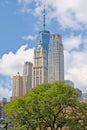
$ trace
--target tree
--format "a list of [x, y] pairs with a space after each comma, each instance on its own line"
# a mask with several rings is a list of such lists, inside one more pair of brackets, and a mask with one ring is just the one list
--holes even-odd
[[[85, 126], [87, 126], [86, 122], [86, 118], [85, 113], [87, 109], [85, 103], [84, 106], [80, 104], [81, 103], [77, 100], [79, 95], [79, 94], [76, 89], [60, 81], [57, 81], [51, 84], [47, 83], [46, 83], [38, 85], [34, 88], [33, 88], [22, 97], [20, 98], [18, 98], [12, 101], [6, 105], [5, 110], [7, 114], [8, 115], [14, 119], [14, 123], [15, 123], [17, 127], [18, 125], [23, 127], [24, 126], [27, 130], [30, 128], [34, 130], [34, 129], [38, 128], [41, 130], [41, 129], [45, 129], [46, 130], [49, 126], [51, 129], [52, 130], [56, 130], [59, 128], [62, 130], [63, 127], [65, 127], [73, 130], [77, 124], [77, 126], [78, 130], [81, 130], [78, 128], [83, 126], [83, 122], [81, 126], [80, 120], [81, 121], [85, 120], [84, 121]], [[82, 119], [79, 118], [82, 113], [84, 115]], [[71, 124], [72, 121], [72, 126]], [[83, 109], [84, 108], [86, 109]]]
[[[41, 118], [39, 119], [43, 122], [40, 123], [46, 126], [44, 127], [49, 127], [53, 130], [55, 130], [59, 128], [61, 128], [62, 130], [62, 128], [66, 123], [67, 118], [66, 118], [68, 113], [67, 110], [68, 107], [73, 107], [75, 103], [75, 105], [76, 105], [78, 94], [76, 90], [68, 85], [67, 85], [62, 82], [54, 82], [52, 85], [51, 83], [49, 89], [47, 89], [43, 92], [38, 94], [39, 106], [39, 114]], [[42, 85], [38, 86], [38, 89], [42, 90], [41, 89]]]
[[67, 124], [68, 122], [67, 126], [69, 126], [70, 130], [76, 130], [74, 129], [83, 130], [87, 130], [87, 102], [78, 102], [78, 104], [76, 104], [76, 105], [72, 110], [71, 112], [70, 110], [70, 115], [68, 118]]
[[16, 130], [16, 126], [18, 130], [19, 127], [19, 129], [22, 128], [24, 129], [25, 128], [28, 130], [29, 127], [29, 123], [27, 123], [27, 120], [30, 120], [28, 119], [29, 115], [29, 112], [28, 114], [27, 108], [25, 104], [24, 98], [23, 97], [17, 98], [11, 101], [6, 105], [5, 109], [7, 116], [13, 119], [12, 123]]

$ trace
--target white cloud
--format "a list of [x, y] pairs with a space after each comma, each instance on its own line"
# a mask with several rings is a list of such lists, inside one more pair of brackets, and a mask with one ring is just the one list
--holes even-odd
[[64, 52], [64, 56], [65, 70], [65, 79], [69, 79], [73, 81], [74, 82], [76, 87], [80, 88], [81, 90], [85, 92], [86, 90], [87, 92], [87, 79], [86, 81], [87, 77], [87, 57], [86, 59], [87, 55], [87, 37], [85, 37], [80, 34], [81, 35], [71, 35], [71, 36], [64, 39], [63, 42], [65, 50]]
[[55, 0], [55, 3], [53, 0], [49, 1], [51, 0], [46, 0], [48, 1], [48, 5], [49, 4], [54, 8], [55, 8], [54, 12], [53, 10], [50, 12], [54, 13], [54, 17], [56, 17], [59, 23], [64, 27], [69, 27], [73, 29], [78, 29], [82, 27], [81, 25], [84, 24], [84, 25], [87, 24], [87, 18], [86, 14], [87, 10], [86, 4], [87, 2], [86, 0], [81, 1], [83, 0], [65, 0], [67, 1], [63, 0], [59, 1], [61, 0]]
[[65, 49], [69, 51], [71, 51], [73, 49], [79, 49], [79, 45], [82, 44], [83, 40], [81, 35], [72, 35], [68, 37], [67, 37], [63, 40], [64, 46]]
[[33, 1], [27, 0], [18, 0], [18, 3], [20, 7], [20, 12], [25, 13], [30, 13], [31, 11], [31, 10], [27, 5], [31, 3]]
[[[13, 96], [12, 95], [12, 89], [11, 91], [12, 87], [12, 79], [11, 79], [13, 76], [14, 75], [18, 72], [20, 72], [21, 76], [23, 72], [23, 68], [24, 62], [29, 61], [33, 63], [33, 59], [34, 49], [27, 48], [28, 46], [29, 45], [24, 45], [22, 46], [18, 49], [16, 53], [10, 52], [8, 54], [4, 54], [0, 60], [0, 100], [2, 97], [6, 97], [9, 101], [9, 97]], [[4, 75], [4, 78], [1, 76]]]
[[26, 41], [31, 40], [32, 40], [32, 41], [36, 39], [36, 36], [28, 35], [27, 36], [23, 36], [22, 39]]
[[31, 0], [33, 1], [27, 0], [18, 0], [20, 4], [23, 4], [23, 7], [25, 11], [25, 13], [27, 8], [28, 10], [27, 5], [29, 5], [29, 4], [34, 2], [34, 4], [36, 4], [35, 10], [34, 8], [33, 11], [30, 12], [32, 12], [38, 16], [40, 16], [41, 12], [42, 8], [43, 9], [42, 7], [44, 4], [43, 5], [44, 1], [46, 6], [47, 10], [46, 8], [48, 14], [47, 15], [48, 19], [52, 20], [53, 18], [57, 18], [56, 19], [60, 24], [62, 27], [76, 29], [80, 29], [84, 27], [87, 27], [87, 14], [86, 16], [87, 8], [87, 0], [60, 0], [62, 1], [58, 0], [55, 0], [55, 3], [54, 0]]
[[0, 78], [0, 99], [2, 99], [2, 97], [6, 97], [9, 101], [9, 99], [12, 95], [11, 86], [11, 79], [9, 78], [8, 80], [8, 78], [5, 80]]
[[[65, 66], [65, 79], [68, 79], [74, 82], [75, 83], [75, 87], [76, 87], [80, 88], [83, 92], [87, 92], [87, 57], [86, 59], [87, 55], [87, 38], [84, 37], [84, 38], [80, 35], [76, 36], [78, 37], [74, 36], [71, 36], [64, 41], [65, 50], [64, 53], [64, 58], [65, 62], [64, 60]], [[78, 46], [82, 45], [83, 49], [80, 47]], [[69, 51], [73, 49], [74, 49], [73, 51]], [[77, 49], [78, 48], [77, 52], [75, 49]]]
[[0, 60], [0, 74], [11, 76], [15, 74], [17, 72], [21, 72], [22, 73], [23, 72], [23, 68], [24, 62], [29, 61], [31, 61], [33, 64], [33, 57], [34, 49], [27, 49], [28, 45], [25, 45], [20, 48], [18, 50], [15, 54], [12, 52], [7, 53], [9, 54], [4, 54]]
[[4, 87], [0, 86], [0, 98], [1, 100], [3, 96], [4, 97], [8, 99], [9, 101], [9, 99], [12, 95], [12, 91], [7, 88], [2, 88]]

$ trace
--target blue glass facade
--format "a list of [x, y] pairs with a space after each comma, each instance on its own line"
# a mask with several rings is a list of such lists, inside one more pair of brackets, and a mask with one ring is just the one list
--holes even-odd
[[46, 67], [48, 67], [48, 49], [50, 38], [50, 32], [45, 30], [44, 31], [40, 31], [39, 34], [39, 41], [41, 41], [43, 49], [46, 51], [46, 58], [47, 64], [46, 62]]

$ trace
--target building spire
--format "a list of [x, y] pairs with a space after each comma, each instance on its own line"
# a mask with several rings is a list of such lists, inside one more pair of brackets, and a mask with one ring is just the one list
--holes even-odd
[[45, 20], [45, 6], [44, 4], [43, 16], [43, 28], [45, 32], [45, 25], [46, 27]]
[[40, 38], [38, 44], [37, 49], [39, 50], [43, 48], [42, 45], [41, 39]]

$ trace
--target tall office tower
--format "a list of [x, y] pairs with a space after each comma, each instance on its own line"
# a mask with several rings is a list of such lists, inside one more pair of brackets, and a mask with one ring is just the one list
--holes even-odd
[[30, 62], [25, 62], [23, 69], [23, 96], [31, 87], [32, 89], [32, 70], [33, 64]]
[[50, 38], [50, 32], [45, 30], [44, 31], [40, 31], [39, 34], [39, 43], [41, 40], [43, 48], [46, 52], [46, 60], [47, 58], [46, 63], [46, 67], [48, 67], [48, 49]]
[[39, 33], [38, 42], [40, 42], [41, 41], [43, 49], [46, 51], [46, 67], [48, 67], [48, 49], [50, 38], [50, 32], [46, 30], [45, 29], [46, 24], [45, 23], [45, 9], [44, 7], [43, 16], [43, 31], [40, 31]]
[[39, 84], [46, 82], [48, 82], [48, 70], [46, 66], [46, 54], [44, 49], [43, 49], [41, 41], [38, 43], [38, 45], [34, 52], [34, 58], [33, 73], [33, 79], [32, 77], [33, 81], [33, 86], [31, 87], [34, 87]]
[[17, 97], [23, 96], [23, 76], [20, 76], [19, 72], [17, 72], [17, 73], [14, 77], [13, 75], [12, 88], [12, 99], [16, 98]]
[[49, 46], [48, 57], [48, 82], [50, 83], [51, 82], [55, 82], [53, 81], [59, 80], [64, 81], [64, 62], [63, 47], [61, 35], [57, 34], [52, 34], [50, 40]]

